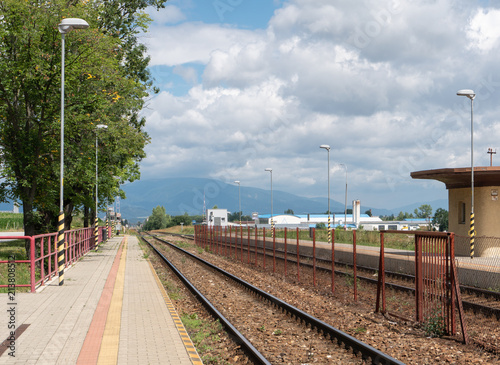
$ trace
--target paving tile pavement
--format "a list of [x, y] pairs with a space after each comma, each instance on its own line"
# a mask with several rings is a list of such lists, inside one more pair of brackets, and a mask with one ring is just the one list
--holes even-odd
[[118, 360], [119, 364], [161, 364], [192, 365], [190, 357], [185, 347], [160, 291], [155, 281], [154, 275], [138, 244], [136, 236], [130, 236], [128, 241], [127, 260], [127, 267], [125, 273], [122, 314]]
[[[15, 357], [9, 356], [9, 351], [5, 351], [0, 358], [0, 364], [71, 364], [75, 362], [85, 337], [98, 301], [121, 239], [117, 237], [111, 239], [96, 252], [89, 253], [76, 264], [65, 272], [65, 281], [63, 287], [59, 287], [57, 278], [38, 293], [16, 293], [15, 318], [17, 328], [22, 324], [29, 324], [28, 328], [15, 341]], [[0, 313], [5, 313], [10, 306], [8, 301], [7, 294], [0, 294], [0, 300], [4, 310]], [[0, 338], [4, 341], [9, 335], [9, 329], [5, 325], [0, 327]], [[7, 314], [4, 322], [0, 318], [0, 323], [7, 323]]]
[[[9, 356], [6, 350], [0, 358], [0, 364], [76, 364], [78, 357], [91, 323], [109, 273], [123, 237], [113, 237], [97, 252], [91, 252], [65, 273], [65, 285], [59, 288], [57, 279], [37, 294], [21, 293], [16, 295], [15, 317], [17, 328], [22, 324], [29, 324], [26, 330], [17, 338], [15, 345], [15, 357]], [[121, 284], [123, 292], [117, 358], [102, 356], [106, 361], [101, 363], [136, 364], [164, 364], [187, 365], [193, 364], [173, 320], [148, 262], [144, 257], [135, 236], [128, 236], [125, 267]], [[6, 339], [10, 333], [7, 327], [9, 306], [7, 294], [0, 294], [5, 321], [0, 320], [0, 339]], [[106, 347], [102, 344], [101, 353], [106, 354]]]

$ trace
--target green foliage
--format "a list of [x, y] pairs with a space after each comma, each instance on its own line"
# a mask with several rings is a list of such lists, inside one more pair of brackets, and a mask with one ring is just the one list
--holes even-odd
[[396, 218], [396, 220], [401, 221], [406, 219], [410, 219], [414, 218], [413, 214], [406, 212], [400, 212]]
[[239, 222], [240, 218], [240, 213], [241, 215], [241, 220], [244, 221], [252, 221], [252, 217], [248, 215], [243, 215], [243, 213], [241, 212], [235, 212], [233, 213], [229, 213], [228, 216], [228, 221], [231, 222]]
[[445, 332], [444, 319], [441, 314], [441, 310], [435, 310], [434, 313], [427, 318], [423, 325], [423, 329], [427, 337], [439, 337], [443, 336]]
[[116, 196], [125, 197], [118, 184], [139, 178], [139, 162], [145, 157], [144, 148], [150, 139], [144, 130], [145, 120], [138, 115], [149, 93], [155, 92], [147, 66], [149, 61], [144, 44], [138, 43], [138, 33], [147, 29], [150, 20], [145, 11], [149, 5], [160, 9], [167, 0], [138, 0], [125, 2], [116, 0], [97, 0], [90, 2], [69, 2], [62, 0], [44, 2], [0, 0], [0, 73], [0, 143], [2, 147], [1, 160], [4, 178], [0, 184], [0, 201], [7, 196], [21, 201], [23, 206], [25, 231], [29, 234], [55, 228], [57, 219], [59, 196], [60, 140], [61, 36], [57, 27], [62, 18], [84, 18], [90, 25], [89, 29], [72, 31], [66, 35], [65, 66], [65, 144], [64, 205], [66, 216], [66, 229], [70, 225], [73, 212], [95, 207], [95, 145], [97, 124], [107, 124], [109, 129], [99, 131], [99, 199], [102, 209], [106, 201], [112, 201]]
[[431, 206], [427, 204], [424, 204], [419, 207], [419, 208], [414, 210], [414, 213], [417, 218], [428, 218], [432, 216], [432, 208]]
[[288, 209], [284, 211], [284, 214], [293, 215], [294, 215], [294, 211], [292, 209]]
[[184, 226], [188, 226], [191, 225], [192, 219], [193, 221], [192, 217], [187, 214], [187, 212], [183, 215], [181, 215], [175, 216], [171, 218], [169, 223], [168, 223], [167, 227], [181, 225], [181, 222]]
[[[212, 322], [200, 319], [196, 313], [188, 314], [184, 313], [180, 316], [182, 322], [190, 336], [196, 349], [200, 355], [204, 359], [204, 363], [210, 363], [206, 362], [211, 358], [210, 353], [212, 349], [210, 346], [211, 342], [217, 342], [221, 340], [219, 334], [222, 330], [222, 326], [218, 320]], [[213, 357], [210, 361], [214, 361]], [[208, 358], [205, 358], [206, 354]]]
[[439, 225], [439, 231], [443, 232], [448, 230], [448, 211], [444, 209], [440, 208], [439, 207], [436, 211], [432, 220], [432, 223], [435, 224]]
[[170, 216], [166, 214], [166, 209], [162, 206], [157, 206], [155, 209], [154, 207], [152, 213], [149, 217], [147, 221], [143, 226], [143, 230], [147, 231], [156, 230], [167, 228], [170, 221]]

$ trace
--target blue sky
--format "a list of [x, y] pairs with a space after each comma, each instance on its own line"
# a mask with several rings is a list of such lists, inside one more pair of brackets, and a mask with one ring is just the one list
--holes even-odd
[[447, 198], [443, 183], [411, 180], [409, 172], [437, 168], [470, 166], [470, 104], [466, 98], [456, 96], [456, 90], [467, 88], [476, 90], [474, 147], [475, 165], [489, 165], [488, 147], [497, 148], [500, 131], [499, 109], [500, 11], [493, 2], [440, 0], [427, 2], [381, 0], [376, 2], [364, 0], [354, 2], [323, 0], [261, 0], [181, 1], [173, 0], [160, 12], [151, 11], [153, 21], [149, 33], [142, 36], [151, 57], [151, 71], [161, 92], [149, 100], [143, 114], [147, 119], [146, 128], [153, 140], [146, 150], [148, 156], [141, 164], [142, 179], [177, 177], [205, 177], [219, 179], [229, 183], [239, 179], [242, 185], [269, 189], [267, 167], [273, 168], [273, 188], [308, 197], [327, 196], [327, 156], [320, 144], [330, 144], [331, 199], [343, 202], [346, 172], [341, 163], [347, 167], [349, 185], [348, 200], [360, 199], [362, 206], [393, 208], [416, 202]]

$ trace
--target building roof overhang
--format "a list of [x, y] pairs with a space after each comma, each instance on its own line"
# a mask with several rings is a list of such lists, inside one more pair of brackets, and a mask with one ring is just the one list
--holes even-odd
[[[466, 188], [471, 188], [471, 167], [467, 168], [446, 168], [411, 172], [410, 176], [415, 179], [421, 179], [436, 180], [445, 183], [447, 189]], [[474, 187], [495, 186], [500, 186], [500, 166], [491, 166], [481, 167], [474, 167]]]

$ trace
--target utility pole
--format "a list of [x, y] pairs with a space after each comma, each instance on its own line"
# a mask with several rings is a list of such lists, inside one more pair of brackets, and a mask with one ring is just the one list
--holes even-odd
[[496, 150], [491, 149], [493, 148], [488, 148], [488, 152], [486, 153], [490, 154], [490, 166], [492, 166], [492, 155], [495, 154], [496, 154]]

